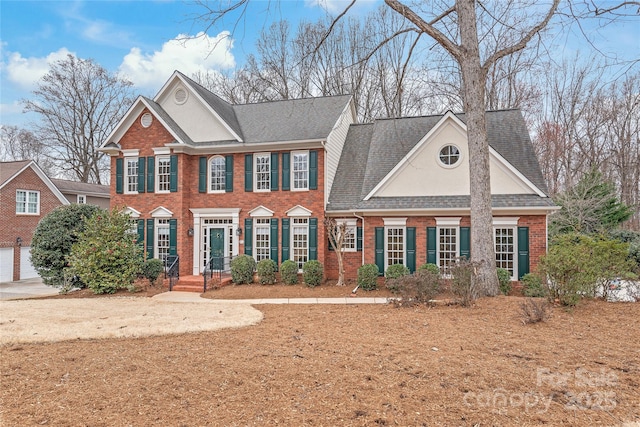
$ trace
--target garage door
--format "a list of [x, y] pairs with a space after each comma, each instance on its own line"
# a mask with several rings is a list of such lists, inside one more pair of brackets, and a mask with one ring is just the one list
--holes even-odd
[[30, 256], [30, 247], [21, 247], [20, 271], [20, 280], [34, 278], [38, 277], [38, 274], [33, 266], [32, 267]]
[[7, 282], [12, 281], [13, 277], [13, 248], [0, 248], [0, 282]]

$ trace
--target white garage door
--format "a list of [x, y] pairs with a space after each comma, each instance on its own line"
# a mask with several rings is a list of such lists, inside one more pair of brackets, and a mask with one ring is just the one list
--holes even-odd
[[0, 248], [0, 282], [8, 282], [12, 281], [13, 277], [13, 248]]
[[34, 278], [38, 277], [38, 274], [33, 266], [32, 267], [30, 256], [30, 247], [21, 247], [20, 274], [20, 280]]

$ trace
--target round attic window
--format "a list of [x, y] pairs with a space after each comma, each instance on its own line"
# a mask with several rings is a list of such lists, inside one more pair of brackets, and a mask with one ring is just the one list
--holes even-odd
[[148, 128], [152, 123], [153, 119], [152, 115], [150, 113], [146, 113], [142, 115], [141, 120], [141, 124], [144, 128]]
[[442, 165], [446, 167], [452, 167], [458, 164], [460, 160], [461, 156], [460, 150], [456, 146], [452, 145], [446, 145], [440, 150], [439, 155], [439, 159]]
[[174, 93], [174, 99], [177, 104], [183, 104], [187, 101], [188, 95], [187, 91], [183, 88], [178, 88]]

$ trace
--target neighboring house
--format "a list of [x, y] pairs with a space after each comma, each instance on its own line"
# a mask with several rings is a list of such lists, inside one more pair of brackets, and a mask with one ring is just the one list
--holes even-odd
[[54, 184], [67, 199], [70, 203], [85, 204], [90, 204], [98, 206], [104, 209], [109, 209], [110, 205], [110, 190], [108, 185], [92, 184], [59, 179], [51, 179]]
[[83, 192], [74, 192], [71, 187], [77, 183], [61, 180], [50, 179], [34, 161], [30, 160], [10, 162], [0, 162], [0, 217], [2, 221], [0, 227], [0, 282], [13, 281], [37, 277], [37, 273], [31, 264], [30, 257], [30, 249], [32, 236], [39, 221], [57, 207], [77, 202], [77, 195], [82, 194], [86, 195], [85, 202], [91, 203], [94, 199], [96, 204], [108, 207], [109, 187], [90, 184], [82, 184], [76, 188]]
[[[334, 217], [348, 224], [346, 244], [346, 275], [353, 279], [362, 263], [376, 263], [383, 272], [390, 264], [403, 263], [413, 270], [422, 263], [431, 262], [444, 266], [456, 257], [469, 255], [469, 185], [468, 154], [464, 116], [451, 113], [438, 116], [381, 120], [359, 126], [351, 97], [338, 96], [237, 105], [231, 105], [176, 70], [154, 99], [139, 97], [100, 149], [111, 156], [111, 205], [124, 207], [137, 221], [137, 231], [148, 257], [180, 256], [180, 276], [201, 274], [205, 265], [213, 258], [249, 254], [256, 259], [293, 260], [301, 267], [306, 260], [317, 259], [325, 265], [326, 277], [337, 278], [336, 255], [329, 250], [323, 218]], [[487, 112], [490, 144], [494, 221], [498, 265], [509, 269], [514, 280], [537, 265], [538, 259], [546, 250], [546, 217], [555, 207], [546, 194], [546, 188], [520, 111]]]

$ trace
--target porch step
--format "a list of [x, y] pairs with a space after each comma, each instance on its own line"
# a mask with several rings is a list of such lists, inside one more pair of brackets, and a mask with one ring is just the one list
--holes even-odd
[[[181, 276], [176, 284], [172, 288], [173, 291], [196, 292], [202, 293], [204, 288], [204, 278], [200, 275], [193, 275], [189, 276]], [[232, 277], [228, 274], [223, 274], [220, 282], [218, 285], [218, 277], [211, 279], [207, 282], [207, 288], [210, 289], [214, 286], [219, 286], [219, 287], [228, 285], [232, 283]]]

